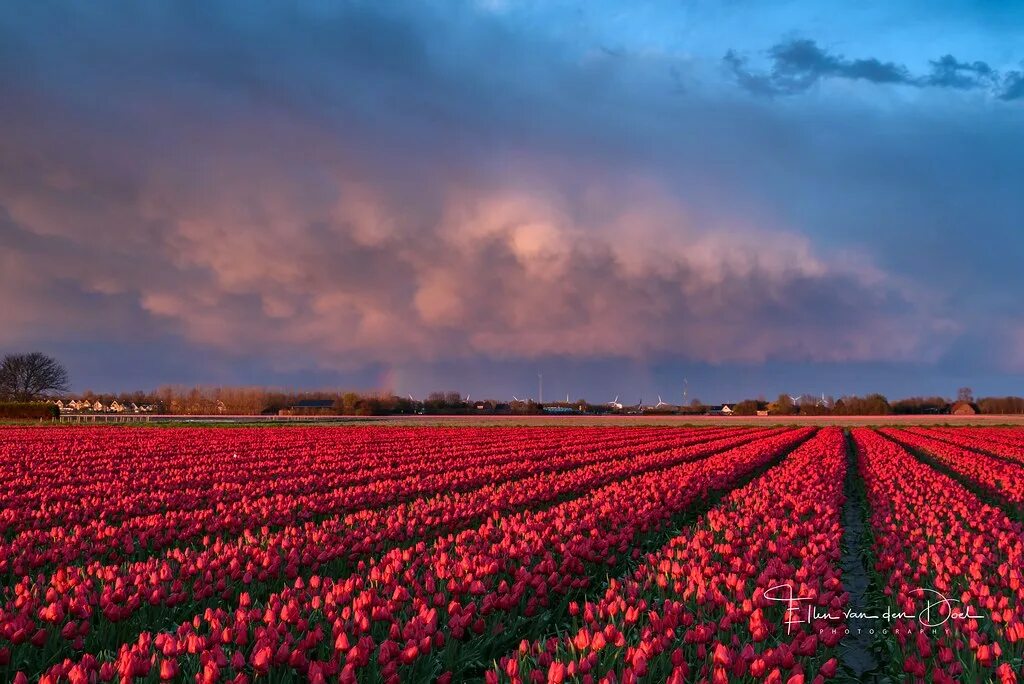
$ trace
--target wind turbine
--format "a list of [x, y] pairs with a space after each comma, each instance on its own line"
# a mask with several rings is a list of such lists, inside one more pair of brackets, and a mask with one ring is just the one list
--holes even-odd
[[658, 395], [658, 402], [655, 406], [654, 408], [659, 408], [664, 405], [667, 405], [662, 399], [660, 395]]
[[793, 402], [795, 404], [799, 404], [800, 398], [801, 400], [804, 395], [799, 395], [795, 396], [791, 395], [788, 395]]
[[614, 399], [610, 402], [608, 402], [608, 405], [615, 409], [620, 410], [624, 407], [619, 401], [619, 395], [616, 395]]

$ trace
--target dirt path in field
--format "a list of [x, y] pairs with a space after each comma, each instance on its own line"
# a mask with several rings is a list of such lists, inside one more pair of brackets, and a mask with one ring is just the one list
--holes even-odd
[[[842, 513], [843, 530], [841, 567], [844, 587], [850, 594], [849, 605], [853, 611], [867, 611], [870, 580], [865, 564], [870, 542], [867, 527], [867, 505], [862, 488], [858, 486], [859, 478], [853, 442], [847, 432], [848, 467], [844, 485], [845, 501]], [[875, 626], [873, 621], [861, 618], [852, 617], [846, 622], [850, 632], [841, 643], [841, 661], [858, 682], [878, 682], [885, 681], [877, 675], [879, 665], [873, 650], [875, 636], [870, 632]]]

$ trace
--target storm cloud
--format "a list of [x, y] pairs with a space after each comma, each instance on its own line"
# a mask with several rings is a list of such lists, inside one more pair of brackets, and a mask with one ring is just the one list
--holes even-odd
[[[750, 92], [796, 95], [827, 79], [909, 85], [928, 95], [892, 110], [836, 97], [800, 112], [741, 95], [720, 73], [720, 49], [702, 53], [609, 44], [604, 34], [573, 40], [538, 28], [525, 9], [424, 3], [414, 9], [355, 2], [334, 7], [165, 2], [127, 8], [43, 3], [0, 17], [0, 266], [1, 346], [158, 348], [173, 375], [188, 356], [201, 353], [248, 368], [228, 380], [257, 381], [296, 369], [363, 375], [371, 368], [487, 367], [568, 359], [587, 364], [799, 364], [942, 363], [977, 316], [1018, 315], [1016, 304], [996, 294], [971, 314], [960, 305], [967, 297], [996, 292], [995, 280], [1014, 271], [1009, 253], [975, 262], [968, 239], [981, 225], [991, 237], [1012, 239], [1021, 203], [1011, 188], [1023, 178], [1010, 148], [1024, 139], [1010, 103], [986, 95], [998, 86], [1007, 101], [1015, 83], [988, 62], [941, 57], [917, 74], [894, 59], [849, 59], [808, 40], [783, 41], [769, 52], [770, 69], [759, 72], [735, 52], [728, 56], [731, 76]], [[979, 96], [936, 117], [937, 97], [945, 91]], [[989, 123], [985, 132], [964, 126], [980, 116]]]

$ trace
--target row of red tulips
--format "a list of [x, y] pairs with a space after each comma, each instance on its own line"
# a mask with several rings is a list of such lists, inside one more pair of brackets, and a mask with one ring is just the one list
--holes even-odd
[[[821, 681], [835, 674], [847, 600], [839, 568], [846, 444], [839, 429], [801, 429], [467, 429], [291, 428], [278, 430], [19, 429], [0, 432], [0, 475], [12, 483], [0, 492], [0, 571], [10, 582], [0, 595], [0, 679], [84, 682], [122, 680], [408, 681], [481, 679], [509, 681]], [[893, 681], [1015, 681], [1024, 664], [1024, 529], [1010, 517], [1023, 509], [1024, 437], [1009, 428], [853, 430], [870, 513], [874, 581], [884, 594], [869, 608], [904, 613], [879, 623], [878, 641], [894, 662]], [[695, 519], [711, 492], [727, 490], [803, 441], [781, 463]], [[921, 462], [933, 459], [1009, 509], [985, 504], [966, 486]], [[790, 605], [803, 621], [787, 625]]]
[[[109, 444], [101, 450], [93, 437], [84, 448], [70, 435], [70, 445], [53, 452], [47, 440], [27, 439], [18, 442], [9, 438], [0, 443], [0, 475], [9, 486], [0, 492], [0, 528], [7, 537], [11, 532], [83, 524], [99, 519], [112, 523], [131, 516], [218, 506], [244, 497], [286, 495], [307, 491], [326, 480], [330, 486], [364, 483], [389, 474], [392, 478], [421, 474], [424, 470], [451, 469], [511, 460], [532, 453], [567, 454], [603, 448], [602, 442], [626, 444], [659, 438], [634, 430], [614, 430], [612, 435], [591, 435], [586, 430], [560, 434], [557, 430], [543, 429], [520, 432], [475, 430], [457, 437], [448, 430], [406, 430], [386, 434], [379, 428], [331, 430], [315, 436], [304, 428], [272, 431], [260, 430], [265, 439], [254, 445], [252, 430], [172, 430], [177, 439], [153, 430], [110, 430]], [[680, 436], [694, 431], [665, 430], [659, 437]], [[296, 443], [296, 431], [305, 435], [305, 443]]]
[[108, 659], [94, 654], [52, 667], [44, 679], [155, 675], [161, 671], [172, 677], [197, 674], [203, 682], [229, 677], [306, 675], [311, 681], [420, 681], [437, 676], [462, 679], [503, 652], [514, 635], [537, 633], [567, 615], [568, 599], [586, 590], [624, 559], [639, 556], [645, 540], [711, 491], [730, 488], [738, 479], [777, 458], [813, 432], [806, 428], [787, 432], [697, 460], [614, 482], [552, 508], [491, 517], [480, 527], [389, 551], [351, 576], [339, 579], [307, 578], [257, 603], [244, 594], [234, 610], [209, 609], [171, 631], [141, 635]]
[[1011, 462], [1024, 464], [1024, 445], [1011, 443], [1003, 439], [995, 438], [988, 429], [968, 428], [935, 428], [926, 430], [918, 428], [904, 428], [904, 431], [912, 433], [921, 437], [940, 440], [975, 451], [979, 451], [996, 456]]
[[[443, 491], [462, 491], [487, 484], [543, 472], [549, 472], [646, 453], [710, 442], [723, 433], [695, 431], [688, 433], [673, 433], [639, 439], [644, 433], [631, 432], [585, 451], [558, 449], [541, 444], [527, 450], [528, 457], [481, 458], [479, 464], [471, 461], [453, 468], [441, 457], [429, 468], [420, 460], [415, 474], [404, 468], [399, 471], [384, 466], [376, 478], [359, 470], [359, 477], [323, 477], [300, 492], [277, 491], [271, 495], [256, 493], [207, 507], [185, 508], [188, 492], [180, 493], [175, 510], [129, 517], [114, 525], [103, 517], [84, 524], [23, 532], [0, 544], [0, 575], [6, 572], [19, 577], [48, 568], [99, 561], [105, 564], [141, 559], [172, 546], [195, 543], [205, 536], [236, 536], [246, 529], [294, 525], [338, 513], [388, 505]], [[724, 433], [724, 441], [731, 443], [740, 438], [752, 439], [765, 432]], [[289, 481], [289, 486], [300, 486], [301, 482]]]
[[574, 678], [584, 682], [684, 681], [721, 682], [757, 681], [782, 682], [822, 681], [838, 671], [837, 646], [844, 633], [843, 612], [847, 605], [839, 568], [843, 485], [846, 469], [846, 448], [841, 430], [826, 428], [761, 477], [733, 493], [643, 563], [627, 581], [611, 581], [602, 599], [571, 606], [574, 619], [565, 636], [524, 644], [514, 653], [503, 657], [487, 675], [488, 682], [557, 682]]
[[[45, 440], [34, 440], [16, 449], [17, 458], [4, 459], [12, 484], [3, 501], [4, 508], [18, 512], [12, 519], [17, 529], [47, 529], [54, 524], [72, 525], [100, 518], [112, 522], [128, 516], [173, 510], [183, 503], [187, 509], [212, 505], [254, 493], [290, 492], [313, 477], [346, 474], [353, 468], [366, 468], [371, 453], [389, 462], [404, 455], [419, 455], [415, 449], [389, 453], [386, 441], [371, 449], [372, 442], [363, 443], [364, 434], [353, 434], [349, 443], [318, 440], [296, 445], [291, 431], [264, 432], [268, 438], [264, 444], [253, 444], [247, 431], [173, 430], [174, 438], [153, 430], [110, 431], [105, 448], [91, 439], [84, 446], [72, 439], [63, 449], [52, 451]], [[441, 455], [442, 445], [432, 439], [412, 440], [425, 457]], [[469, 438], [467, 446], [487, 448]], [[467, 447], [463, 455], [472, 456], [472, 450]]]
[[878, 584], [884, 588], [885, 605], [874, 606], [884, 619], [883, 609], [896, 616], [879, 624], [879, 632], [895, 665], [894, 677], [917, 682], [1016, 682], [1024, 654], [1024, 529], [996, 507], [985, 504], [959, 483], [915, 459], [901, 445], [865, 428], [853, 431], [870, 510]]
[[[493, 513], [540, 506], [567, 497], [579, 496], [593, 488], [641, 473], [692, 461], [729, 447], [750, 442], [750, 437], [738, 436], [610, 462], [606, 461], [558, 472], [549, 472], [502, 484], [491, 483], [474, 491], [419, 498], [407, 503], [345, 515], [276, 531], [246, 532], [231, 542], [219, 539], [199, 549], [175, 549], [163, 555], [124, 565], [92, 564], [61, 569], [46, 579], [25, 577], [13, 586], [13, 594], [0, 613], [0, 645], [9, 640], [18, 661], [37, 663], [75, 651], [116, 647], [122, 639], [174, 615], [197, 613], [200, 607], [234, 600], [239, 593], [272, 590], [274, 582], [323, 569], [343, 567], [392, 546], [441, 532], [456, 530]], [[792, 433], [775, 439], [791, 440]]]
[[1018, 464], [983, 453], [979, 450], [965, 448], [949, 442], [902, 430], [882, 429], [881, 433], [897, 441], [904, 446], [924, 452], [946, 467], [972, 482], [978, 487], [1019, 509], [1024, 508], [1024, 464]]
[[935, 431], [945, 433], [962, 431], [963, 432], [975, 436], [979, 439], [996, 442], [1019, 449], [1024, 448], [1024, 432], [1018, 428], [998, 427], [988, 427], [982, 428], [972, 427], [955, 429], [951, 428], [940, 428]]

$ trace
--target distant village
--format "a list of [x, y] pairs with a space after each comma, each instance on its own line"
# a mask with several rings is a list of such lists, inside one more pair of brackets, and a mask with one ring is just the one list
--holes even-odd
[[[628, 406], [615, 401], [599, 404], [590, 404], [584, 400], [560, 402], [539, 403], [531, 399], [510, 401], [454, 399], [441, 393], [436, 393], [422, 401], [397, 397], [361, 396], [346, 407], [344, 396], [339, 399], [326, 398], [300, 399], [284, 402], [273, 402], [259, 410], [260, 414], [295, 415], [382, 413], [428, 413], [521, 414], [540, 413], [556, 415], [561, 414], [631, 414], [646, 413], [730, 416], [736, 412], [737, 403], [728, 404], [704, 405], [698, 402], [687, 406], [670, 405], [660, 401], [656, 404], [645, 405], [641, 402]], [[230, 406], [220, 399], [204, 401], [198, 406], [174, 399], [169, 402], [139, 403], [114, 399], [104, 400], [91, 397], [79, 399], [48, 399], [46, 403], [54, 405], [61, 414], [193, 414], [199, 412], [210, 414], [229, 414], [238, 412], [237, 407]], [[763, 401], [764, 406], [757, 408], [756, 415], [770, 415], [769, 404]], [[251, 412], [251, 405], [245, 408]]]
[[153, 395], [103, 396], [90, 393], [78, 398], [53, 398], [45, 400], [62, 415], [95, 414], [128, 415], [381, 415], [408, 414], [459, 415], [545, 414], [550, 415], [655, 415], [730, 416], [926, 414], [969, 415], [980, 413], [1024, 413], [1024, 399], [1014, 397], [974, 399], [962, 390], [959, 400], [951, 401], [938, 397], [901, 399], [891, 403], [881, 395], [839, 398], [781, 395], [774, 401], [755, 399], [719, 404], [705, 404], [696, 399], [686, 404], [670, 404], [658, 398], [658, 402], [626, 404], [616, 399], [602, 403], [592, 403], [585, 400], [543, 402], [514, 397], [510, 400], [474, 399], [456, 392], [434, 392], [421, 400], [389, 394], [329, 393], [282, 393], [249, 388], [243, 389], [220, 388], [205, 390], [197, 387], [186, 391], [173, 391], [166, 388]]
[[83, 413], [87, 412], [98, 413], [130, 413], [134, 414], [157, 413], [157, 406], [153, 404], [137, 404], [133, 402], [123, 404], [116, 400], [106, 404], [98, 400], [91, 401], [84, 399], [80, 400], [72, 399], [67, 400], [57, 399], [46, 402], [55, 405], [62, 414], [71, 413]]

